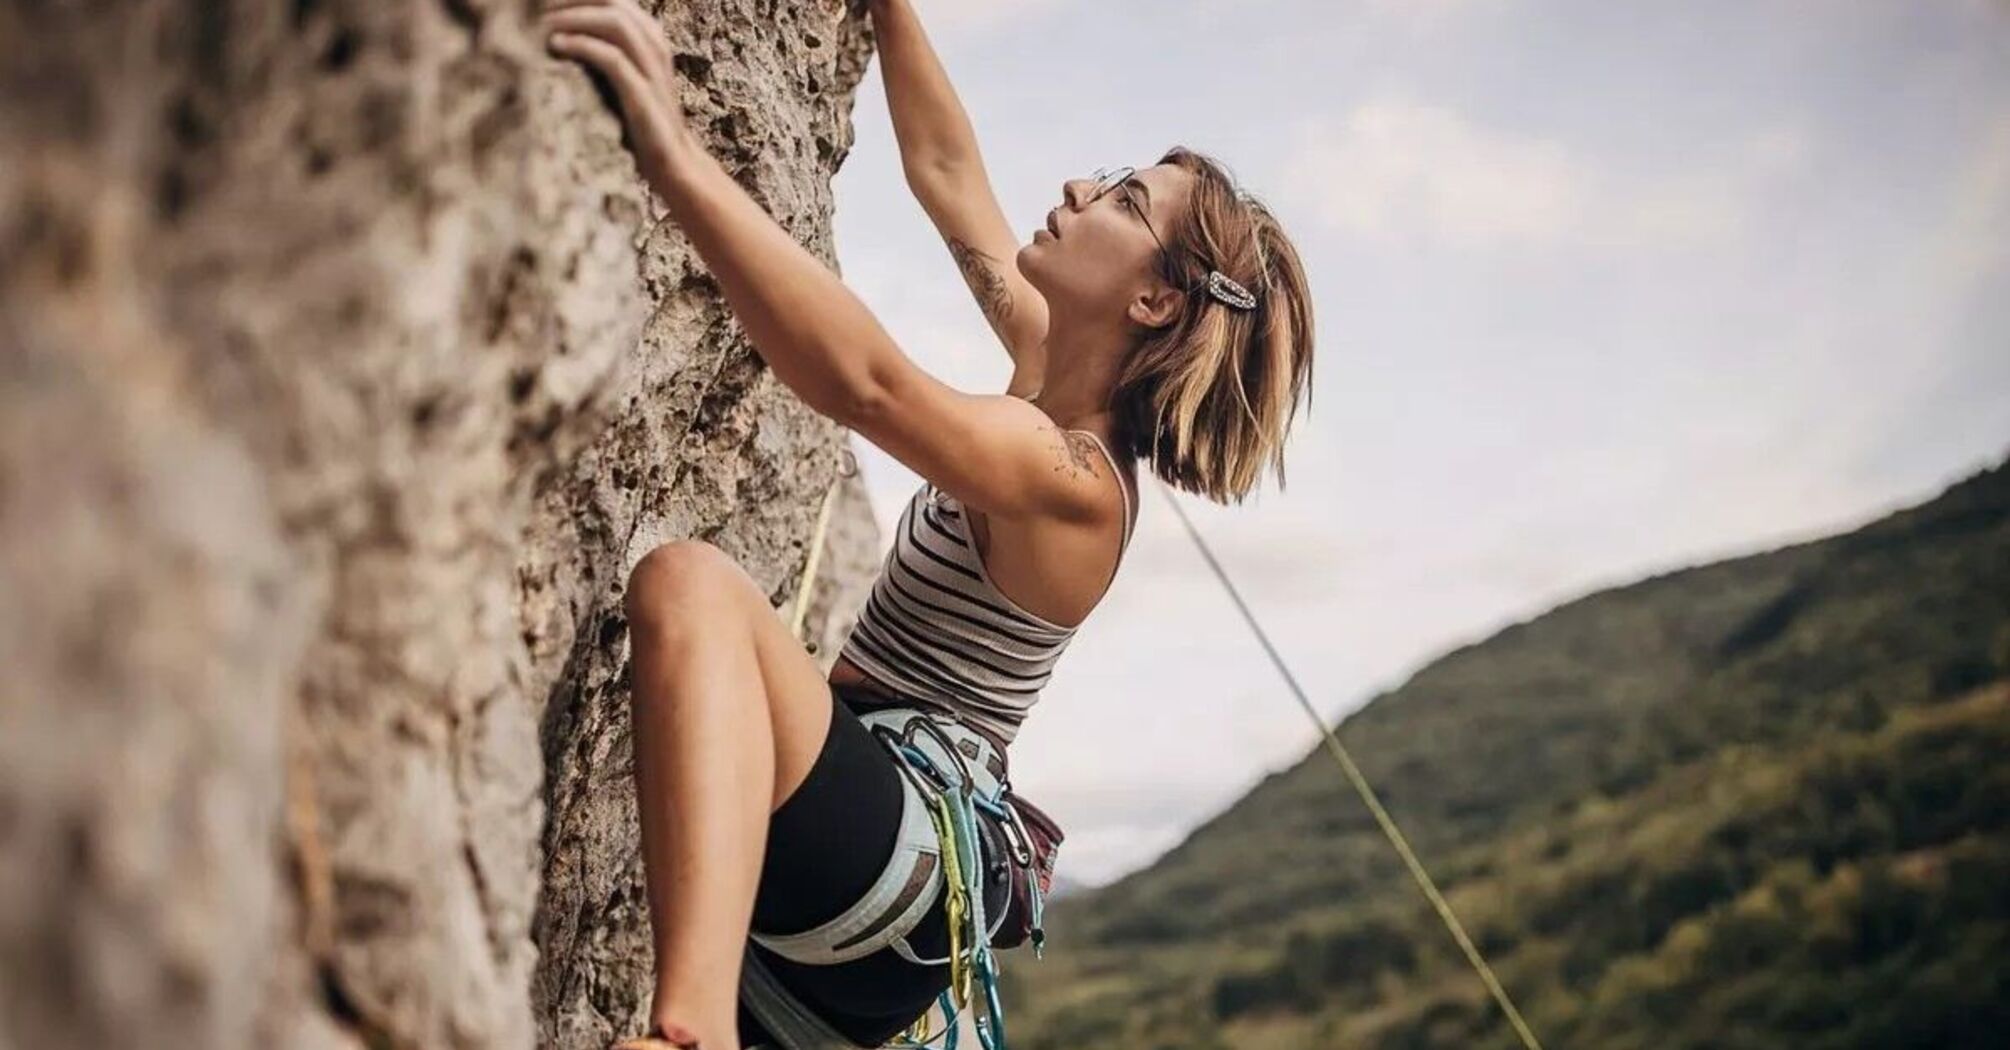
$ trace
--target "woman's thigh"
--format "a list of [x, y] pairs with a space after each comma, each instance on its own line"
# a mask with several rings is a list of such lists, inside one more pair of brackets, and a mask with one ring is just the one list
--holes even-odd
[[704, 540], [681, 539], [656, 547], [638, 564], [631, 577], [628, 604], [632, 631], [665, 633], [698, 638], [700, 644], [716, 644], [717, 631], [742, 632], [753, 648], [772, 730], [774, 761], [773, 808], [778, 807], [798, 786], [822, 748], [832, 702], [831, 689], [822, 671], [771, 605], [762, 589], [733, 557]]
[[904, 804], [903, 783], [890, 754], [834, 693], [827, 720], [828, 730], [802, 782], [771, 816], [762, 871], [754, 905], [753, 926], [756, 931], [779, 934], [807, 930], [835, 918], [859, 900], [880, 876], [893, 851]]

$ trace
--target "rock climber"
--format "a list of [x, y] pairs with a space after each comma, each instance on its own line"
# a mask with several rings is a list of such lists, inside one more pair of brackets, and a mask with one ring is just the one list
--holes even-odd
[[711, 544], [683, 539], [649, 550], [627, 577], [635, 778], [656, 974], [647, 1032], [622, 1050], [731, 1049], [785, 1038], [748, 1005], [748, 967], [851, 1046], [875, 1047], [908, 1031], [992, 943], [1018, 944], [1039, 916], [1025, 871], [1049, 864], [1059, 831], [1009, 790], [1008, 749], [1076, 631], [1112, 583], [1133, 527], [1140, 464], [1171, 486], [1221, 503], [1240, 502], [1272, 465], [1283, 484], [1283, 446], [1312, 371], [1313, 313], [1299, 256], [1274, 215], [1210, 156], [1175, 146], [1150, 165], [1067, 179], [1028, 243], [1020, 244], [995, 197], [972, 127], [908, 0], [867, 3], [905, 175], [1014, 365], [1003, 393], [969, 393], [941, 383], [906, 356], [859, 298], [743, 191], [687, 124], [663, 27], [634, 0], [544, 0], [538, 28], [555, 57], [578, 62], [611, 86], [640, 172], [709, 269], [757, 354], [804, 403], [890, 454], [925, 480], [906, 505], [880, 576], [827, 677], [743, 568]]

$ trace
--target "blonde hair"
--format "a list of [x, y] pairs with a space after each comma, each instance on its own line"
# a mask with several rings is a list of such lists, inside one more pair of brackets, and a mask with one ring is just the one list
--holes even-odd
[[[1219, 161], [1183, 147], [1172, 147], [1157, 163], [1180, 166], [1194, 176], [1187, 212], [1158, 229], [1166, 244], [1165, 279], [1187, 292], [1182, 314], [1134, 348], [1121, 368], [1111, 396], [1116, 440], [1170, 485], [1220, 503], [1240, 502], [1255, 488], [1266, 465], [1274, 467], [1280, 490], [1285, 486], [1283, 447], [1302, 396], [1309, 411], [1314, 332], [1311, 304], [1300, 258], [1268, 207], [1238, 189], [1234, 178]], [[1218, 270], [1257, 296], [1254, 310], [1240, 310], [1207, 292], [1209, 270]]]

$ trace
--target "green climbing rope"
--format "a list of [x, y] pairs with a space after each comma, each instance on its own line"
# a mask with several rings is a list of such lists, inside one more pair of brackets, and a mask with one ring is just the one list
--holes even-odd
[[1260, 641], [1309, 718], [1322, 735], [1327, 748], [1376, 821], [1377, 825], [1402, 859], [1412, 877], [1503, 1012], [1527, 1050], [1542, 1050], [1541, 1044], [1439, 890], [1413, 849], [1337, 736], [1336, 731], [1321, 718], [1184, 511], [1162, 481], [1159, 488]]

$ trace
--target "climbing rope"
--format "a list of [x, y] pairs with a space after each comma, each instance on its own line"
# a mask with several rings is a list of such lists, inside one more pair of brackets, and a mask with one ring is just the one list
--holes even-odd
[[1160, 481], [1159, 488], [1285, 679], [1298, 702], [1324, 738], [1325, 744], [1422, 891], [1501, 1009], [1527, 1050], [1543, 1050], [1537, 1039], [1396, 824], [1331, 727], [1322, 719], [1190, 520], [1169, 489]]
[[845, 479], [857, 475], [856, 457], [848, 447], [840, 450], [842, 462], [822, 501], [811, 541], [806, 556], [806, 562], [799, 581], [790, 624], [791, 632], [799, 641], [803, 641], [803, 628], [824, 544], [824, 539], [839, 489]]

